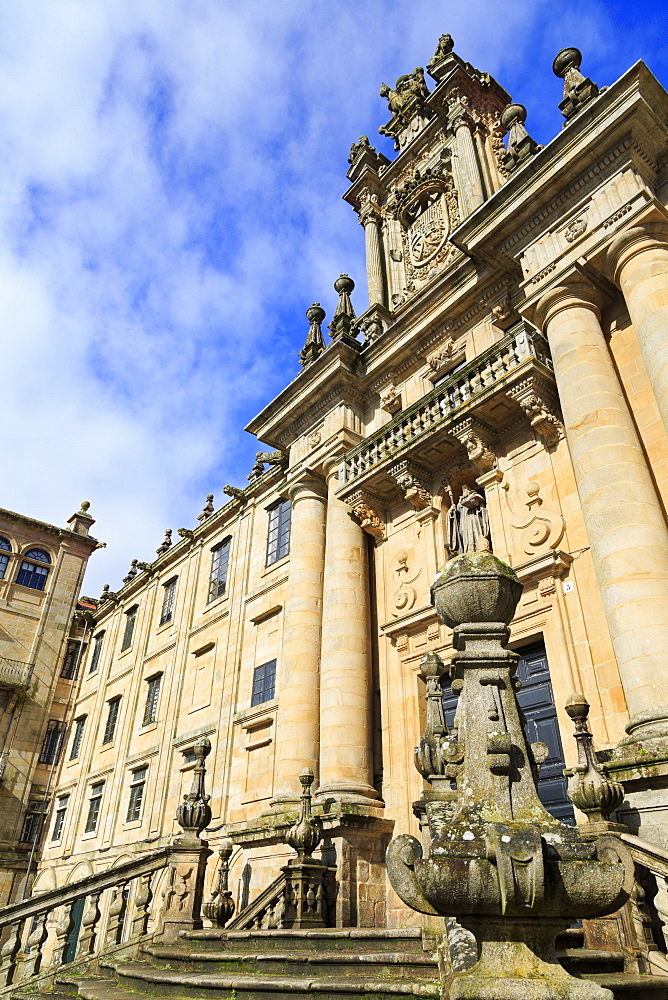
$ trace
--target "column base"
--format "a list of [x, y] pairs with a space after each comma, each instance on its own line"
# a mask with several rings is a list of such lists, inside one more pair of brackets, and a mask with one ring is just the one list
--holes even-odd
[[626, 732], [630, 735], [620, 742], [621, 747], [629, 742], [641, 740], [645, 741], [649, 739], [664, 738], [668, 739], [668, 705], [661, 705], [644, 711], [632, 717], [626, 727]]
[[323, 805], [330, 800], [347, 803], [358, 803], [364, 805], [372, 805], [381, 808], [384, 804], [380, 799], [379, 795], [375, 788], [365, 783], [359, 783], [339, 781], [320, 784], [315, 796], [316, 802]]

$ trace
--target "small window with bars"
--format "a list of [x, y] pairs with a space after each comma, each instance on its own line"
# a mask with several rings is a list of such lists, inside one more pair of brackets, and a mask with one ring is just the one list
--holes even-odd
[[20, 837], [20, 842], [26, 844], [39, 844], [44, 829], [46, 804], [43, 800], [29, 802], [24, 818], [22, 829]]
[[61, 838], [64, 826], [69, 800], [69, 795], [66, 795], [58, 797], [54, 817], [54, 822], [51, 837], [51, 841], [57, 841]]
[[208, 603], [223, 595], [226, 590], [231, 540], [229, 537], [212, 549], [212, 559], [208, 595]]
[[162, 674], [159, 674], [147, 680], [147, 692], [142, 725], [144, 726], [157, 722], [157, 710], [161, 684]]
[[140, 820], [148, 767], [144, 766], [131, 772], [130, 794], [126, 822], [132, 822]]
[[175, 577], [164, 585], [163, 599], [161, 613], [159, 623], [159, 627], [171, 621], [173, 616], [174, 605], [176, 589], [177, 578]]
[[104, 636], [104, 632], [100, 632], [94, 637], [92, 654], [89, 669], [89, 673], [92, 673], [96, 671], [98, 667], [102, 650]]
[[290, 546], [291, 510], [291, 501], [286, 499], [279, 502], [269, 509], [268, 531], [267, 542], [266, 565], [269, 566], [288, 555]]
[[80, 660], [81, 650], [81, 643], [77, 640], [69, 640], [61, 672], [61, 677], [65, 679], [71, 680], [75, 679], [78, 672], [78, 668]]
[[57, 763], [60, 757], [64, 733], [65, 725], [62, 721], [51, 719], [48, 723], [39, 758], [39, 763], [49, 765]]
[[126, 616], [126, 619], [121, 646], [121, 652], [127, 649], [131, 646], [135, 626], [138, 607], [134, 606], [125, 612]]
[[117, 696], [108, 702], [108, 711], [102, 743], [104, 745], [110, 743], [114, 740], [115, 733], [120, 707], [121, 697]]
[[84, 715], [74, 720], [75, 726], [69, 759], [71, 760], [78, 759], [83, 738], [85, 724], [87, 716]]
[[91, 785], [88, 812], [84, 832], [87, 833], [95, 833], [97, 829], [102, 800], [104, 789], [104, 782], [98, 782]]
[[274, 699], [275, 694], [276, 658], [254, 668], [253, 685], [251, 702], [251, 706], [255, 706]]

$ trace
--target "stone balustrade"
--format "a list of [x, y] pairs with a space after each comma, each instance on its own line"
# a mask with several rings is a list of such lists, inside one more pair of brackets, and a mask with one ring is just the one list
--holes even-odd
[[449, 431], [458, 420], [480, 410], [483, 420], [485, 405], [491, 398], [507, 391], [528, 375], [534, 374], [546, 382], [553, 384], [552, 364], [547, 341], [527, 324], [520, 324], [496, 343], [438, 385], [413, 405], [402, 411], [380, 429], [342, 456], [338, 471], [339, 491], [345, 494], [349, 487], [373, 478], [389, 464], [413, 450], [436, 430]]

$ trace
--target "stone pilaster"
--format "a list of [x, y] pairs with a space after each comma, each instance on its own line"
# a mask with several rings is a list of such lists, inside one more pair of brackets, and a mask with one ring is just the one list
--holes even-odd
[[538, 319], [543, 321], [550, 345], [577, 486], [604, 609], [630, 713], [629, 734], [668, 731], [665, 674], [668, 658], [668, 530], [601, 326], [597, 293], [588, 283], [576, 280], [547, 292], [538, 305]]
[[279, 698], [274, 796], [271, 805], [296, 804], [298, 800], [299, 774], [306, 765], [317, 774], [319, 759], [319, 681], [327, 493], [326, 483], [319, 476], [308, 473], [290, 485], [288, 491], [292, 504], [291, 534], [295, 541], [291, 548], [290, 571], [286, 601]]
[[368, 564], [366, 535], [348, 505], [334, 494], [338, 485], [335, 463], [327, 465], [328, 496], [323, 605], [320, 687], [320, 784], [318, 798], [332, 797], [348, 801], [370, 802], [378, 797], [372, 785], [372, 687]]
[[369, 201], [360, 213], [360, 224], [364, 227], [365, 235], [366, 268], [369, 299], [370, 307], [378, 303], [382, 305], [386, 305], [382, 263], [380, 231], [381, 218], [378, 206]]
[[469, 113], [460, 107], [455, 112], [451, 121], [451, 126], [455, 134], [458, 165], [458, 186], [461, 202], [461, 217], [466, 217], [484, 203], [484, 196], [481, 173], [476, 150], [472, 134], [474, 123]]
[[668, 338], [665, 333], [668, 328], [668, 224], [651, 223], [628, 230], [615, 238], [608, 252], [607, 261], [615, 281], [622, 290], [662, 420], [668, 432]]

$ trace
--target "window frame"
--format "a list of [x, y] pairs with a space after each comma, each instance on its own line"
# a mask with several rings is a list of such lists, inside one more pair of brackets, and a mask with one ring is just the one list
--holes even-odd
[[[274, 700], [275, 694], [277, 663], [277, 658], [272, 659], [256, 666], [253, 672], [253, 680], [251, 692], [251, 708], [260, 706]], [[272, 668], [268, 673], [266, 669], [270, 667]]]
[[[52, 564], [52, 560], [46, 551], [38, 548], [32, 548], [22, 555], [15, 581], [17, 585], [40, 592], [44, 592]], [[32, 553], [41, 553], [48, 558], [44, 559]]]
[[13, 554], [13, 551], [11, 543], [5, 536], [0, 536], [0, 580], [7, 579], [7, 570], [9, 566], [10, 558]]
[[63, 720], [53, 719], [49, 719], [42, 743], [38, 760], [38, 764], [43, 764], [49, 766], [53, 766], [58, 764], [62, 752], [65, 730], [65, 724]]
[[281, 498], [267, 508], [268, 516], [267, 538], [265, 567], [268, 567], [288, 556], [290, 551], [292, 503], [289, 499]]
[[148, 773], [148, 764], [133, 769], [131, 772], [130, 793], [128, 801], [128, 807], [126, 815], [126, 823], [136, 822], [141, 820], [144, 795]]
[[228, 577], [232, 537], [228, 536], [211, 548], [211, 565], [209, 577], [207, 596], [207, 604], [211, 603], [227, 593], [227, 581]]
[[148, 726], [157, 722], [157, 709], [159, 702], [163, 673], [159, 672], [146, 679], [147, 686], [147, 690], [142, 723], [142, 727]]
[[85, 724], [88, 716], [86, 714], [75, 719], [74, 718], [75, 728], [70, 749], [69, 761], [75, 760], [79, 758], [85, 728]]
[[107, 700], [108, 709], [102, 743], [103, 746], [108, 745], [113, 743], [115, 739], [115, 734], [120, 712], [120, 705], [122, 696], [119, 695]]
[[95, 672], [98, 668], [104, 640], [105, 632], [104, 630], [95, 635], [93, 638], [93, 644], [90, 664], [89, 665], [88, 674]]
[[137, 619], [138, 605], [135, 605], [125, 611], [126, 620], [121, 643], [120, 652], [124, 652], [132, 646]]
[[66, 652], [61, 670], [60, 677], [67, 680], [76, 680], [78, 675], [78, 670], [84, 655], [87, 644], [83, 645], [82, 639], [68, 639]]
[[[106, 782], [103, 780], [91, 783], [88, 801], [89, 805], [84, 831], [84, 835], [89, 834], [97, 834], [102, 801]], [[99, 792], [95, 791], [99, 788]]]
[[164, 591], [161, 612], [158, 627], [165, 625], [173, 620], [173, 616], [175, 601], [176, 588], [178, 577], [174, 576], [163, 584]]
[[56, 801], [56, 808], [54, 812], [54, 821], [51, 835], [50, 842], [59, 841], [62, 837], [65, 820], [70, 798], [70, 792], [58, 797]]
[[[46, 816], [46, 804], [42, 799], [29, 801], [25, 810], [21, 832], [18, 843], [39, 845], [44, 832]], [[24, 838], [24, 834], [29, 832], [30, 836]]]

